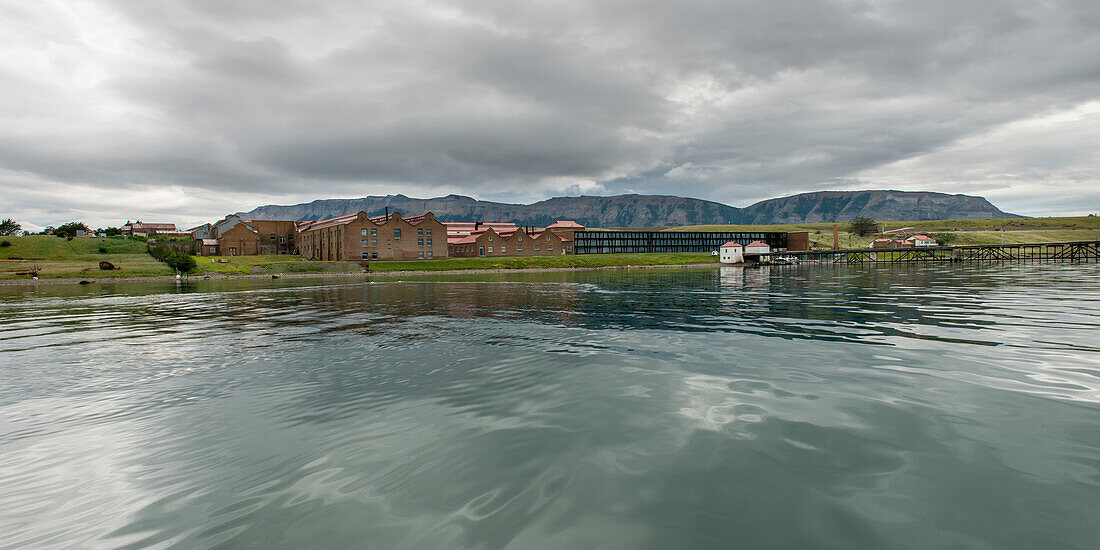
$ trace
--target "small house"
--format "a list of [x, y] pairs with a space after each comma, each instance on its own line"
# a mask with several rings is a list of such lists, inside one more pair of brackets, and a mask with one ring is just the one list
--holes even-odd
[[905, 240], [910, 243], [913, 247], [930, 247], [937, 246], [937, 241], [925, 235], [919, 234], [918, 235], [914, 235]]
[[744, 247], [744, 255], [763, 254], [767, 254], [771, 252], [769, 245], [761, 241], [753, 241]]
[[719, 249], [719, 262], [730, 264], [744, 263], [744, 247], [742, 244], [731, 241], [721, 245]]

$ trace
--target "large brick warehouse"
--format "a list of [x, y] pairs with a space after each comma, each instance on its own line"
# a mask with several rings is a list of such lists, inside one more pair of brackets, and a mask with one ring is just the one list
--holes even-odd
[[367, 260], [407, 260], [447, 258], [447, 230], [430, 212], [405, 218], [396, 212], [381, 216], [371, 217], [362, 212], [325, 220], [302, 222], [298, 225], [300, 255], [305, 259], [332, 261]]

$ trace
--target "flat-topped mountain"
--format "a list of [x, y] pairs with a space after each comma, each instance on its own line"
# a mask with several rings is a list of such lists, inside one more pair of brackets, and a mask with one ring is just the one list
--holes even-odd
[[455, 195], [426, 199], [411, 198], [401, 195], [373, 196], [355, 199], [325, 199], [289, 206], [268, 205], [240, 214], [244, 219], [317, 220], [363, 211], [371, 215], [383, 214], [387, 209], [409, 214], [431, 211], [440, 221], [510, 221], [519, 225], [544, 226], [561, 219], [574, 220], [589, 227], [662, 227], [713, 224], [763, 224], [825, 222], [846, 222], [862, 215], [880, 220], [913, 221], [943, 219], [1013, 218], [1020, 216], [1003, 212], [982, 197], [925, 192], [879, 191], [823, 191], [767, 200], [742, 208], [699, 199], [660, 195], [637, 195], [558, 197], [526, 205], [481, 201], [465, 196]]

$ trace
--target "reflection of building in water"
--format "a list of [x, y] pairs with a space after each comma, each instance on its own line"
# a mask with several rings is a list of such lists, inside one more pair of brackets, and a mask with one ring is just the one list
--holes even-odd
[[745, 268], [740, 266], [719, 267], [720, 272], [719, 277], [722, 290], [730, 290], [736, 288], [740, 288], [744, 287], [744, 274]]

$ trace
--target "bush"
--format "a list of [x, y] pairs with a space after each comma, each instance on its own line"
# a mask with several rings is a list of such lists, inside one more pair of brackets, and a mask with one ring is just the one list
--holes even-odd
[[197, 265], [195, 259], [188, 254], [177, 252], [165, 246], [156, 246], [149, 249], [149, 254], [158, 260], [165, 263], [170, 267], [182, 273], [187, 273], [196, 269]]
[[2, 240], [4, 241], [0, 241], [0, 247], [8, 247], [12, 246], [12, 243], [11, 242], [7, 240]]
[[936, 243], [943, 246], [948, 246], [953, 244], [958, 240], [958, 235], [954, 233], [931, 233], [927, 235], [938, 242]]
[[106, 254], [108, 251], [106, 247], [105, 246], [101, 246], [98, 248], [98, 252], [102, 254]]

